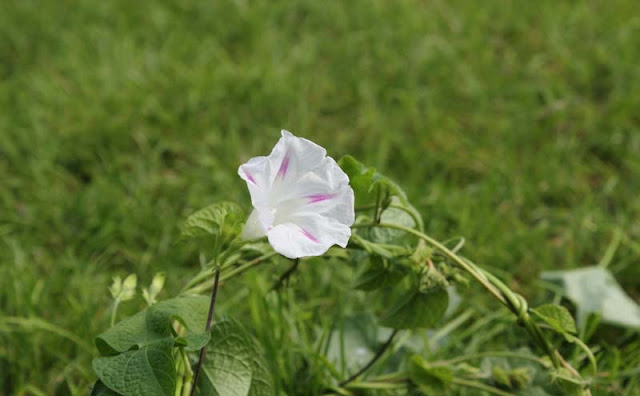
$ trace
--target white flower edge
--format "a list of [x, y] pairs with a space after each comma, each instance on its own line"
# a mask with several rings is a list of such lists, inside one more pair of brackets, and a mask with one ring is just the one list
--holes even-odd
[[355, 219], [353, 190], [350, 186], [348, 177], [331, 157], [327, 156], [324, 148], [306, 139], [295, 136], [286, 130], [281, 131], [282, 136], [268, 156], [255, 157], [239, 167], [238, 173], [246, 182], [249, 189], [254, 210], [250, 215], [243, 231], [243, 238], [252, 239], [266, 236], [275, 251], [289, 258], [296, 258], [323, 255], [333, 244], [345, 248], [351, 235], [351, 227]]

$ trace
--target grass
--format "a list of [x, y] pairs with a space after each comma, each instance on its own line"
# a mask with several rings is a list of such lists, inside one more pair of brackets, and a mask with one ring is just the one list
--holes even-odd
[[[512, 287], [535, 300], [545, 295], [534, 281], [541, 270], [579, 267], [600, 262], [618, 229], [624, 236], [609, 267], [636, 301], [640, 298], [640, 115], [640, 81], [637, 4], [634, 0], [575, 2], [371, 1], [329, 2], [303, 1], [130, 2], [8, 0], [0, 3], [0, 394], [84, 394], [93, 376], [85, 345], [109, 325], [110, 302], [107, 288], [113, 275], [134, 272], [147, 284], [156, 271], [168, 272], [166, 297], [173, 295], [199, 267], [196, 247], [177, 243], [178, 225], [193, 210], [224, 198], [248, 205], [248, 193], [235, 172], [239, 164], [270, 149], [282, 127], [320, 143], [336, 158], [348, 153], [399, 181], [424, 216], [428, 232], [441, 238], [463, 234], [468, 241], [464, 251], [481, 264], [504, 272]], [[622, 355], [639, 349], [636, 335], [619, 342], [620, 330], [604, 328], [593, 341]], [[639, 382], [622, 379], [601, 391], [628, 395]], [[324, 278], [323, 293], [347, 293]], [[263, 271], [246, 282], [263, 282], [276, 274]], [[295, 367], [294, 359], [281, 363], [281, 376]], [[140, 302], [123, 306], [123, 314], [138, 310]], [[247, 310], [230, 294], [222, 294], [233, 304]], [[256, 310], [260, 299], [255, 295], [249, 308]]]

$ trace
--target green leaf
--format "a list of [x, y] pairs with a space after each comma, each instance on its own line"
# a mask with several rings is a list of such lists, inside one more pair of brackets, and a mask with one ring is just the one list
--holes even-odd
[[562, 334], [569, 333], [575, 334], [577, 332], [574, 319], [565, 307], [553, 304], [545, 304], [534, 309], [533, 312], [535, 314], [546, 323], [556, 330], [557, 332]]
[[241, 233], [245, 220], [244, 214], [242, 210], [237, 204], [230, 202], [221, 202], [208, 206], [196, 212], [189, 216], [183, 225], [181, 236], [187, 238], [192, 238], [206, 236], [211, 236], [215, 238], [221, 238], [225, 240], [231, 240]]
[[564, 295], [577, 306], [577, 321], [581, 328], [590, 313], [594, 313], [600, 315], [602, 321], [614, 325], [632, 328], [640, 328], [640, 308], [623, 290], [609, 271], [604, 268], [593, 266], [574, 270], [545, 272], [540, 275], [543, 280], [558, 282], [564, 288]]
[[205, 330], [209, 302], [209, 298], [202, 296], [182, 296], [155, 304], [141, 312], [118, 323], [96, 338], [96, 345], [102, 355], [112, 355], [124, 352], [136, 347], [142, 347], [146, 345], [172, 336], [171, 324], [174, 319], [182, 323], [187, 329], [187, 334], [184, 338], [188, 341], [190, 335], [205, 334], [204, 338], [209, 336]]
[[[351, 186], [354, 191], [356, 207], [361, 207], [375, 204], [379, 193], [383, 196], [396, 197], [396, 201], [390, 202], [401, 207], [405, 210], [398, 210], [406, 214], [410, 212], [410, 216], [416, 219], [418, 229], [423, 230], [423, 225], [421, 215], [409, 202], [406, 194], [395, 182], [383, 175], [375, 171], [375, 169], [364, 165], [351, 156], [347, 155], [338, 160], [338, 164], [349, 177]], [[393, 218], [399, 215], [393, 212], [389, 215]]]
[[382, 191], [386, 191], [392, 198], [390, 204], [395, 206], [398, 208], [388, 208], [385, 210], [401, 208], [402, 211], [410, 216], [415, 224], [417, 229], [421, 231], [424, 229], [423, 221], [420, 213], [409, 201], [405, 192], [394, 182], [390, 179], [376, 172], [376, 175], [372, 190], [376, 190], [377, 186], [382, 186]]
[[241, 325], [230, 319], [224, 319], [215, 323], [211, 332], [211, 340], [202, 370], [203, 374], [199, 386], [200, 396], [274, 396], [272, 377], [267, 369], [262, 349], [255, 339], [247, 333]]
[[375, 203], [376, 197], [375, 192], [371, 192], [375, 174], [376, 174], [375, 169], [365, 166], [350, 155], [346, 155], [339, 160], [338, 163], [341, 168], [349, 177], [349, 183], [354, 191], [356, 206], [362, 206]]
[[209, 343], [211, 332], [205, 332], [203, 333], [193, 333], [186, 336], [176, 337], [175, 341], [177, 345], [183, 347], [187, 351], [197, 351]]
[[583, 396], [586, 383], [582, 380], [576, 377], [563, 368], [559, 368], [551, 372], [552, 381], [557, 387], [561, 395], [566, 396]]
[[[393, 224], [409, 228], [415, 228], [417, 225], [413, 217], [404, 210], [394, 207], [389, 207], [384, 210], [380, 218], [381, 223]], [[399, 230], [387, 228], [372, 228], [369, 232], [370, 238], [372, 241], [380, 243], [399, 244], [401, 243], [409, 237], [406, 232]], [[398, 197], [392, 197], [391, 202], [392, 205], [401, 205], [400, 201]]]
[[173, 396], [176, 382], [175, 364], [172, 353], [173, 345], [173, 338], [167, 338], [138, 349], [125, 352], [116, 356], [100, 357], [93, 360], [93, 368], [100, 380], [110, 389], [125, 396]]
[[409, 361], [408, 373], [410, 379], [420, 390], [426, 394], [444, 394], [452, 382], [454, 377], [452, 370], [447, 367], [433, 367], [419, 355], [413, 355]]
[[94, 384], [90, 396], [121, 396], [121, 395], [110, 389], [99, 380]]
[[392, 306], [387, 313], [382, 316], [380, 323], [384, 326], [396, 329], [408, 329], [433, 327], [441, 320], [447, 309], [449, 300], [449, 296], [446, 289], [442, 288], [432, 289], [422, 292], [418, 288], [400, 298]]
[[401, 280], [407, 273], [406, 269], [400, 265], [396, 265], [379, 256], [370, 257], [366, 266], [356, 277], [353, 283], [353, 287], [359, 290], [370, 291], [389, 286], [394, 284]]

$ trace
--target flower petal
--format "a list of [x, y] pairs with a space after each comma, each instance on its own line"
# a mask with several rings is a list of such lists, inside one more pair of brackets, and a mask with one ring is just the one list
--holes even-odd
[[306, 213], [304, 214], [297, 214], [290, 217], [290, 221], [276, 225], [267, 232], [268, 239], [275, 251], [289, 258], [297, 258], [311, 256], [317, 256], [326, 252], [332, 245], [336, 244], [342, 247], [346, 247], [351, 233], [350, 227], [329, 218], [324, 217], [316, 213]]
[[312, 173], [306, 175], [298, 181], [292, 189], [292, 193], [305, 199], [305, 206], [299, 209], [304, 212], [312, 211], [334, 219], [350, 227], [355, 222], [354, 203], [354, 194], [352, 189], [349, 185], [349, 178], [331, 157], [327, 157], [322, 167], [318, 168]]
[[243, 230], [242, 234], [242, 238], [247, 239], [255, 239], [260, 238], [266, 235], [265, 229], [264, 228], [260, 221], [258, 210], [254, 209], [249, 216]]
[[247, 163], [240, 166], [238, 170], [239, 176], [246, 181], [250, 192], [252, 203], [254, 207], [260, 207], [268, 205], [271, 185], [270, 168], [270, 162], [268, 157], [261, 156], [250, 159]]
[[322, 255], [334, 244], [345, 247], [351, 235], [350, 227], [355, 220], [353, 191], [349, 184], [349, 178], [331, 157], [327, 157], [325, 149], [306, 139], [296, 137], [289, 132], [282, 130], [282, 136], [268, 157], [256, 157], [239, 168], [239, 174], [247, 183], [250, 190], [252, 202], [255, 209], [250, 216], [243, 234], [245, 238], [256, 238], [266, 234], [270, 243], [277, 252], [290, 258]]
[[312, 211], [321, 215], [324, 217], [330, 218], [349, 227], [355, 222], [354, 203], [354, 193], [351, 187], [347, 186], [342, 189], [333, 193], [328, 197], [321, 200], [315, 195], [308, 198], [307, 205], [300, 211], [303, 212]]
[[270, 164], [270, 179], [272, 183], [279, 183], [285, 180], [292, 182], [305, 173], [321, 166], [326, 156], [326, 150], [320, 146], [306, 139], [297, 137], [285, 130], [281, 131], [282, 136], [268, 157]]

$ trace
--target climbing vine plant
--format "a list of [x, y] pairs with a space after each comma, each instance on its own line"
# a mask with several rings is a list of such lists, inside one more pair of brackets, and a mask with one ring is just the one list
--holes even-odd
[[[304, 269], [300, 264], [312, 256], [331, 257], [330, 264], [354, 267], [353, 293], [365, 293], [373, 304], [377, 304], [376, 317], [341, 323], [343, 333], [375, 334], [374, 347], [362, 362], [342, 355], [342, 359], [361, 363], [344, 376], [331, 365], [335, 342], [331, 340], [331, 329], [316, 326], [315, 358], [324, 364], [300, 363], [325, 373], [303, 371], [316, 380], [308, 389], [297, 389], [298, 394], [373, 395], [442, 395], [465, 389], [497, 395], [590, 395], [590, 378], [597, 372], [596, 358], [580, 338], [572, 314], [560, 304], [546, 304], [534, 307], [493, 274], [460, 253], [463, 239], [441, 241], [427, 234], [421, 216], [398, 184], [348, 155], [335, 163], [321, 147], [285, 132], [269, 157], [257, 157], [240, 167], [240, 176], [247, 181], [254, 208], [248, 217], [236, 203], [220, 202], [202, 209], [188, 217], [182, 226], [182, 239], [197, 239], [207, 250], [202, 270], [186, 283], [178, 296], [157, 302], [166, 278], [160, 273], [143, 292], [148, 308], [116, 323], [118, 305], [132, 298], [136, 285], [135, 276], [115, 280], [110, 290], [114, 298], [112, 327], [97, 337], [95, 343], [100, 354], [92, 363], [98, 379], [91, 392], [93, 396], [121, 395], [128, 396], [265, 396], [285, 394], [283, 385], [273, 377], [265, 350], [252, 330], [231, 317], [215, 314], [217, 291], [233, 278], [241, 277], [248, 271], [284, 260], [291, 263], [267, 292], [285, 289], [289, 276]], [[432, 361], [419, 348], [393, 347], [414, 333], [437, 338], [443, 329], [469, 317], [469, 310], [448, 322], [443, 321], [457, 296], [456, 289], [475, 283], [502, 306], [529, 337], [520, 350], [484, 352]], [[574, 344], [572, 357], [562, 356], [558, 346]], [[388, 364], [382, 374], [372, 375], [372, 366]], [[480, 359], [489, 367], [487, 372], [471, 363]], [[284, 342], [280, 350], [294, 347]]]

